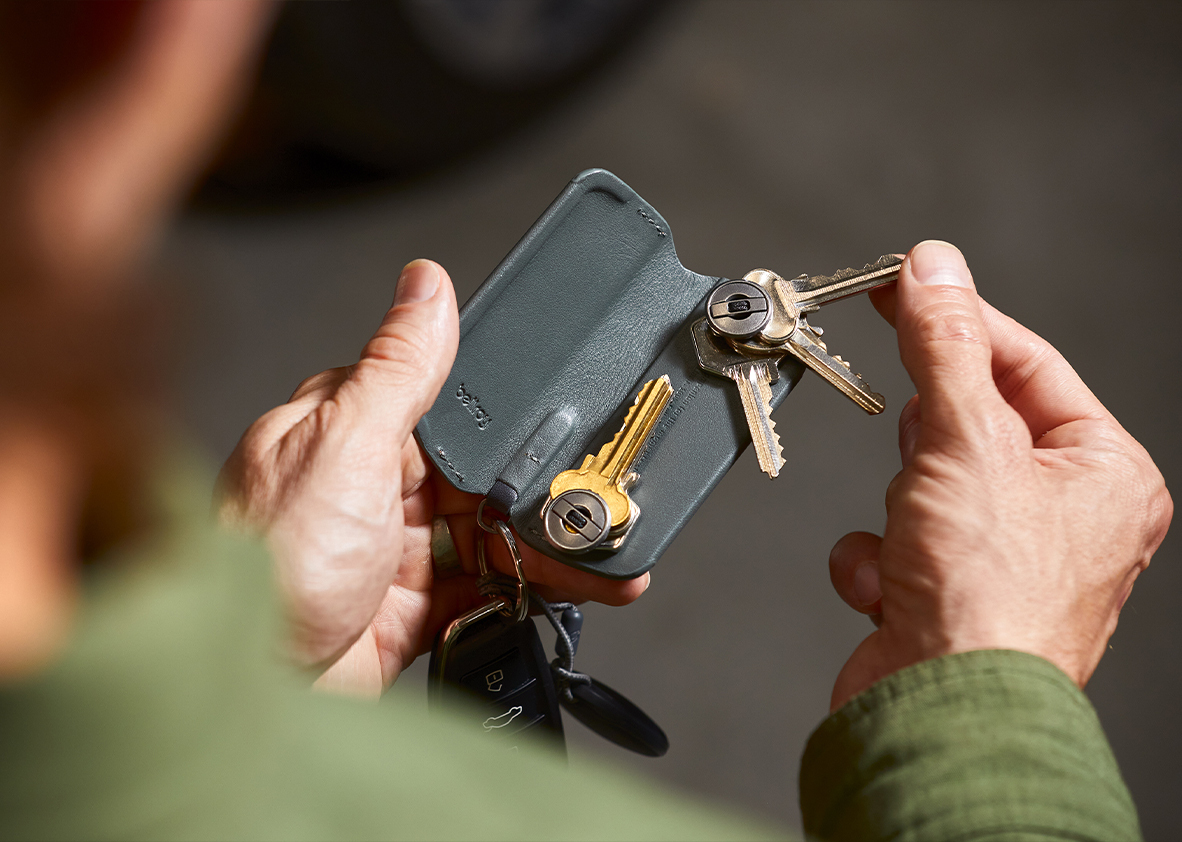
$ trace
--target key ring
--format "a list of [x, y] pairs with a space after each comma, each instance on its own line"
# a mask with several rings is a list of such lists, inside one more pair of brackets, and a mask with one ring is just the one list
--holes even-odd
[[[508, 547], [518, 580], [514, 583], [516, 590], [516, 603], [513, 613], [514, 622], [521, 622], [528, 616], [529, 598], [529, 591], [523, 570], [522, 558], [509, 526], [502, 521], [495, 521], [495, 527], [489, 527], [484, 524], [481, 517], [484, 501], [482, 501], [477, 513], [477, 521], [486, 532], [498, 532]], [[486, 554], [485, 537], [477, 532], [476, 537], [476, 553], [481, 579], [486, 581], [490, 574]], [[507, 616], [509, 611], [501, 609]]]
[[496, 534], [497, 531], [495, 527], [487, 524], [483, 518], [483, 514], [485, 506], [488, 501], [487, 496], [480, 501], [476, 514], [476, 521], [479, 527], [486, 532], [492, 534]]

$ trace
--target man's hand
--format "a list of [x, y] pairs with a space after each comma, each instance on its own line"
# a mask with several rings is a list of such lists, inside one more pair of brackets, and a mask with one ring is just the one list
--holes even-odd
[[883, 537], [857, 532], [841, 538], [830, 555], [833, 586], [850, 606], [875, 618], [879, 627], [856, 650], [839, 675], [831, 701], [834, 710], [879, 679], [907, 665], [946, 654], [982, 649], [1015, 649], [1044, 657], [1083, 686], [1095, 670], [1133, 583], [1165, 536], [1174, 508], [1162, 477], [1145, 450], [1112, 417], [1053, 346], [980, 300], [961, 252], [946, 243], [927, 241], [914, 248], [902, 266], [897, 287], [872, 294], [875, 305], [897, 329], [902, 360], [919, 393], [902, 409], [899, 442], [904, 467], [887, 489], [887, 524]]
[[[439, 265], [420, 259], [403, 269], [393, 304], [356, 365], [324, 372], [302, 383], [288, 403], [269, 412], [250, 427], [228, 461], [219, 480], [218, 515], [224, 524], [263, 533], [274, 555], [292, 623], [293, 657], [302, 664], [329, 668], [320, 684], [366, 695], [377, 695], [419, 654], [427, 650], [440, 626], [479, 601], [475, 585], [475, 511], [480, 498], [458, 492], [436, 474], [411, 435], [419, 419], [432, 405], [454, 359], [458, 341], [456, 302], [450, 279]], [[627, 604], [648, 586], [648, 575], [627, 582], [610, 581], [560, 564], [522, 547], [525, 575], [550, 597]], [[446, 515], [467, 575], [435, 583], [430, 555], [431, 522], [436, 515]], [[489, 541], [491, 565], [511, 575], [513, 567], [500, 541]]]

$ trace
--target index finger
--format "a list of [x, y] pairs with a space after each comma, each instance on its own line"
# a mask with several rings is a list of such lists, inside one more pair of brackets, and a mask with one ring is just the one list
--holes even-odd
[[[553, 559], [531, 548], [518, 538], [517, 545], [522, 558], [522, 568], [528, 582], [550, 588], [572, 598], [573, 601], [588, 600], [614, 606], [626, 605], [638, 598], [647, 588], [650, 578], [648, 572], [630, 580], [612, 580], [575, 568]], [[507, 547], [499, 535], [488, 534], [479, 529], [474, 512], [470, 514], [456, 514], [448, 516], [448, 523], [465, 572], [474, 575], [478, 573], [475, 542], [478, 538], [485, 541], [487, 557], [490, 566], [507, 575], [514, 576], [514, 567]]]
[[1046, 340], [982, 300], [982, 315], [993, 344], [992, 373], [999, 391], [1006, 400], [1023, 417], [1035, 441], [1051, 430], [1077, 420], [1105, 420], [1112, 417], [1063, 356]]
[[[1106, 420], [1112, 417], [1062, 355], [1050, 343], [981, 299], [982, 318], [990, 338], [992, 374], [999, 393], [1021, 416], [1036, 441], [1049, 431], [1077, 420]], [[869, 295], [872, 304], [888, 323], [894, 326], [897, 309], [897, 290], [893, 286], [874, 290]]]

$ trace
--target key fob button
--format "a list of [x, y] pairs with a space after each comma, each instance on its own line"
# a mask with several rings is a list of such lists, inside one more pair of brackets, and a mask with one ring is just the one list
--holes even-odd
[[543, 699], [539, 698], [542, 689], [538, 682], [532, 681], [528, 685], [500, 700], [488, 709], [488, 715], [482, 722], [482, 727], [485, 733], [507, 735], [519, 732], [545, 719], [545, 704]]
[[[484, 734], [504, 745], [511, 746], [535, 737], [511, 737], [528, 728], [530, 734], [547, 739], [553, 748], [563, 752], [563, 732], [560, 708], [549, 662], [532, 619], [516, 622], [496, 612], [465, 626], [461, 622], [481, 608], [477, 608], [442, 629], [432, 653], [429, 671], [429, 705], [446, 707], [455, 701], [454, 713], [469, 722], [469, 733]], [[448, 639], [448, 630], [458, 624], [462, 630]]]
[[478, 695], [491, 701], [498, 701], [519, 690], [533, 680], [519, 649], [515, 648], [504, 655], [464, 675], [460, 681], [462, 686]]

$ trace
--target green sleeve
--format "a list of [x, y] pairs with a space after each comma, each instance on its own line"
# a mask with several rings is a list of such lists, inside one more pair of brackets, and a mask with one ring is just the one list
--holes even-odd
[[859, 695], [825, 721], [810, 738], [801, 764], [800, 797], [806, 835], [825, 840], [1025, 840], [1030, 839], [1139, 840], [1141, 836], [1137, 814], [1095, 712], [1085, 696], [1064, 673], [1039, 657], [1019, 652], [990, 650], [965, 653], [917, 664], [891, 676]]

